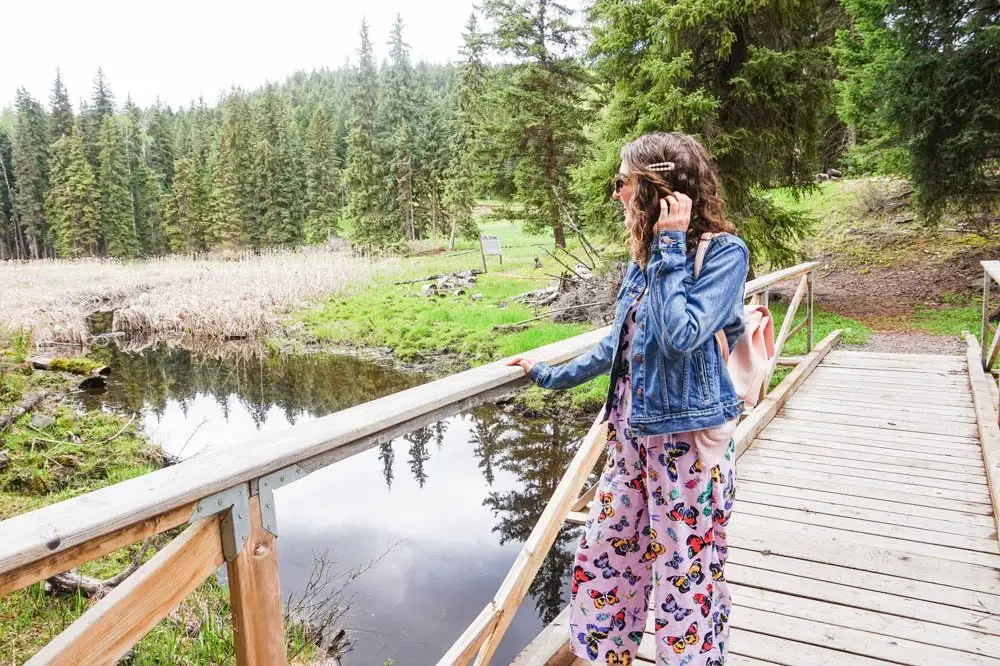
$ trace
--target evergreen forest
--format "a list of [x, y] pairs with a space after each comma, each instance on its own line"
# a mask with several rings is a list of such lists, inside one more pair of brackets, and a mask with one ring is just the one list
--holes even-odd
[[647, 131], [674, 130], [696, 134], [707, 144], [720, 171], [731, 217], [760, 259], [776, 265], [790, 260], [794, 242], [808, 230], [809, 220], [776, 204], [768, 193], [779, 187], [795, 196], [814, 187], [818, 173], [891, 174], [910, 179], [922, 221], [934, 226], [946, 212], [989, 234], [1000, 214], [1000, 6], [990, 0], [799, 0], [795, 2], [722, 0], [591, 0], [582, 13], [552, 0], [484, 0], [467, 21], [460, 50], [449, 64], [412, 62], [404, 18], [398, 17], [389, 35], [374, 35], [361, 24], [355, 57], [341, 67], [298, 73], [255, 90], [232, 89], [211, 104], [200, 98], [179, 109], [158, 102], [144, 109], [116, 94], [100, 69], [90, 91], [68, 91], [57, 71], [47, 100], [19, 88], [14, 105], [0, 113], [0, 259], [104, 257], [129, 258], [318, 244], [342, 237], [360, 252], [403, 250], [408, 241], [428, 239], [453, 248], [456, 238], [477, 238], [474, 203], [483, 198], [499, 201], [494, 214], [523, 221], [528, 232], [548, 234], [557, 246], [579, 230], [606, 235], [620, 229], [620, 213], [610, 198], [620, 145]]

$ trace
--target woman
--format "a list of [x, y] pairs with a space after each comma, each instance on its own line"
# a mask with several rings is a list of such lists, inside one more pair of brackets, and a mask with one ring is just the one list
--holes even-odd
[[[725, 218], [716, 175], [705, 149], [692, 137], [676, 133], [652, 133], [623, 147], [614, 196], [623, 203], [633, 259], [619, 294], [612, 333], [588, 353], [558, 368], [518, 356], [509, 363], [520, 365], [537, 385], [554, 389], [570, 388], [611, 370], [611, 385], [605, 411], [608, 422], [608, 462], [579, 545], [573, 574], [570, 623], [572, 648], [580, 658], [611, 664], [628, 664], [636, 657], [652, 600], [657, 663], [715, 665], [724, 664], [731, 601], [724, 575], [727, 524], [734, 499], [735, 450], [730, 436], [742, 409], [723, 362], [714, 333], [723, 328], [731, 348], [743, 331], [743, 288], [748, 268], [748, 250]], [[701, 237], [710, 240], [699, 277], [694, 276], [695, 253]]]

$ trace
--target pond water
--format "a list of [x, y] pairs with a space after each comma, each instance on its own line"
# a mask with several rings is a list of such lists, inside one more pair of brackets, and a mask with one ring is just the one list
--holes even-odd
[[[343, 660], [349, 666], [381, 664], [388, 658], [400, 665], [435, 663], [493, 596], [570, 461], [588, 424], [522, 418], [491, 405], [473, 409], [321, 470], [276, 492], [281, 582], [284, 596], [302, 592], [318, 555], [326, 554], [340, 572], [381, 559], [348, 586], [347, 595], [353, 597], [343, 622], [353, 638], [353, 649]], [[114, 369], [106, 392], [81, 398], [87, 406], [135, 413], [143, 431], [169, 453], [184, 459], [205, 450], [239, 446], [244, 441], [426, 382], [429, 378], [353, 357], [329, 354], [245, 356], [221, 360], [162, 345], [132, 354], [109, 347], [90, 354]], [[564, 527], [497, 653], [494, 663], [508, 663], [568, 601], [568, 571], [579, 532]]]

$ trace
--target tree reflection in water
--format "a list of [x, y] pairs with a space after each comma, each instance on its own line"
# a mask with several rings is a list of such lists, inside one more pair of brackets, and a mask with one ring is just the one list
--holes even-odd
[[[185, 413], [198, 397], [211, 396], [224, 418], [238, 402], [249, 412], [258, 428], [267, 421], [269, 411], [277, 407], [291, 424], [303, 416], [322, 416], [423, 383], [429, 378], [416, 373], [405, 373], [356, 358], [323, 354], [296, 355], [260, 354], [206, 358], [177, 347], [160, 346], [129, 354], [110, 347], [93, 351], [90, 356], [114, 368], [107, 394], [81, 398], [88, 408], [107, 407], [135, 412], [148, 410], [161, 419], [170, 401], [176, 401]], [[491, 530], [498, 535], [500, 544], [524, 541], [532, 530], [575, 453], [587, 423], [568, 424], [549, 419], [529, 419], [486, 404], [465, 414], [470, 430], [469, 441], [487, 487], [493, 487], [498, 471], [513, 475], [515, 490], [491, 491], [483, 502], [500, 521]], [[566, 602], [568, 576], [580, 528], [563, 527], [530, 588], [538, 614], [545, 624], [554, 619]], [[409, 472], [422, 489], [430, 480], [424, 467], [432, 457], [431, 442], [440, 452], [449, 421], [442, 421], [409, 433], [401, 439], [408, 447]], [[385, 482], [391, 489], [395, 472], [395, 451], [392, 442], [378, 446], [378, 459]]]
[[[475, 420], [474, 443], [486, 481], [492, 485], [495, 467], [513, 473], [518, 479], [518, 489], [504, 492], [491, 492], [485, 501], [500, 521], [492, 530], [499, 534], [501, 543], [525, 541], [535, 526], [579, 446], [583, 429], [580, 424], [568, 426], [555, 419], [529, 419], [486, 407], [473, 410]], [[566, 604], [565, 589], [581, 528], [563, 525], [529, 590], [543, 624], [551, 622]]]

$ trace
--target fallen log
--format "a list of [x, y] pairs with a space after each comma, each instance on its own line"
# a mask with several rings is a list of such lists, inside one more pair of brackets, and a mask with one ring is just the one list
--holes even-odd
[[111, 368], [85, 359], [77, 359], [41, 357], [31, 357], [29, 360], [35, 369], [49, 371], [68, 372], [73, 374], [108, 377], [111, 373]]
[[25, 399], [11, 411], [5, 414], [0, 415], [0, 432], [4, 431], [10, 424], [21, 416], [35, 409], [50, 393], [50, 391], [42, 391]]
[[120, 584], [141, 567], [143, 558], [151, 543], [151, 539], [147, 539], [134, 557], [132, 562], [123, 571], [109, 579], [105, 580], [85, 575], [74, 569], [58, 574], [47, 579], [44, 585], [44, 591], [49, 595], [66, 594], [80, 594], [87, 598], [101, 598]]

